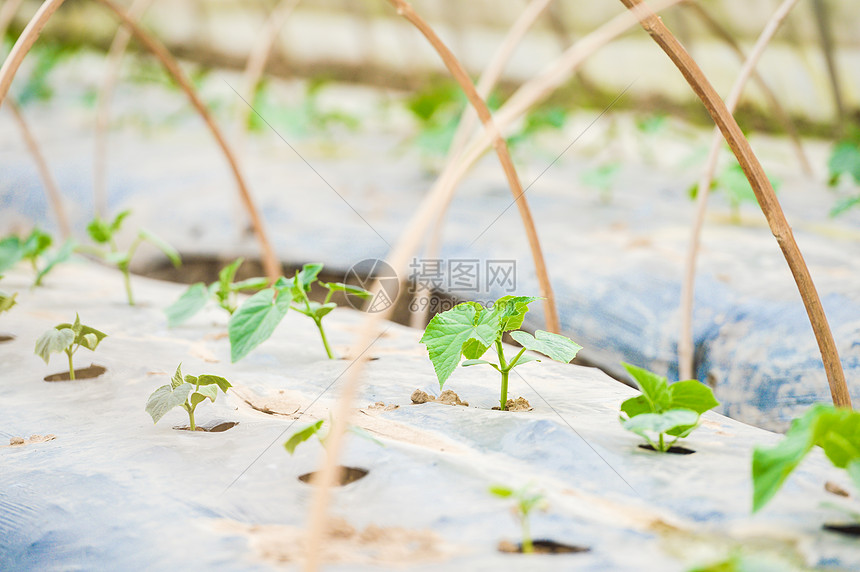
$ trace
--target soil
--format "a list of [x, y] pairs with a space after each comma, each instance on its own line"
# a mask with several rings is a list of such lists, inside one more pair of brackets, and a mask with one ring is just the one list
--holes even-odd
[[[224, 432], [234, 427], [240, 423], [229, 421], [227, 422], [221, 422], [208, 424], [204, 426], [199, 424], [196, 429], [196, 432]], [[190, 426], [182, 426], [180, 427], [174, 427], [175, 430], [190, 431]]]
[[10, 438], [8, 447], [16, 447], [47, 442], [56, 439], [56, 436], [52, 434], [42, 435], [35, 434], [26, 439], [19, 437], [12, 437]]
[[860, 524], [852, 524], [842, 525], [830, 524], [826, 524], [821, 527], [825, 530], [849, 536], [860, 537]]
[[[671, 454], [684, 455], [689, 455], [695, 453], [695, 450], [689, 449], [684, 447], [676, 446], [672, 446], [666, 452]], [[641, 444], [637, 446], [641, 449], [652, 451], [656, 450], [650, 445], [645, 444]]]
[[362, 412], [379, 412], [390, 411], [399, 408], [399, 405], [393, 404], [389, 404], [387, 405], [383, 402], [380, 401], [368, 406]]
[[[519, 397], [515, 400], [509, 398], [506, 402], [506, 411], [518, 412], [530, 411], [534, 409], [526, 399], [522, 397]], [[500, 407], [497, 406], [492, 408], [494, 410], [500, 410]]]
[[[400, 564], [413, 566], [417, 564], [441, 560], [445, 555], [441, 547], [442, 539], [435, 533], [428, 530], [413, 530], [396, 527], [383, 527], [371, 524], [362, 530], [358, 530], [342, 518], [333, 518], [328, 522], [327, 539], [321, 547], [320, 560], [325, 563], [347, 562], [351, 565], [393, 565]], [[225, 532], [247, 536], [251, 545], [260, 557], [266, 561], [281, 563], [303, 561], [306, 555], [305, 537], [306, 531], [302, 528], [279, 525], [250, 525], [233, 521], [220, 521], [217, 527]]]
[[[534, 554], [563, 554], [588, 552], [591, 548], [565, 544], [549, 540], [542, 540], [533, 540]], [[499, 551], [505, 553], [522, 553], [522, 543], [513, 543], [509, 541], [501, 541], [498, 546]]]
[[[86, 368], [75, 369], [75, 381], [83, 379], [91, 379], [96, 378], [102, 375], [107, 371], [105, 367], [99, 366], [94, 364]], [[44, 381], [48, 382], [71, 381], [69, 372], [61, 372], [63, 373], [52, 374], [45, 377]]]
[[469, 403], [461, 400], [457, 394], [451, 390], [446, 390], [441, 393], [439, 397], [435, 397], [417, 388], [412, 394], [410, 398], [414, 404], [422, 404], [430, 402], [435, 402], [447, 405], [462, 406], [468, 407]]
[[[345, 486], [363, 478], [370, 472], [367, 470], [362, 468], [339, 466], [338, 469], [339, 471], [335, 481], [335, 486]], [[315, 471], [301, 475], [297, 478], [304, 483], [312, 484], [311, 482], [319, 472]]]
[[0, 343], [10, 342], [11, 341], [15, 339], [15, 335], [8, 335], [2, 334], [4, 335], [0, 335]]

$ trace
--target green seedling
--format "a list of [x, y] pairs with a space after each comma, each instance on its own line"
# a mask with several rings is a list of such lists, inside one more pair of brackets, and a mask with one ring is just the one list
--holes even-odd
[[860, 193], [856, 192], [856, 187], [860, 185], [860, 127], [853, 125], [849, 130], [849, 134], [843, 139], [835, 144], [828, 161], [829, 178], [828, 183], [831, 187], [839, 186], [842, 181], [848, 179], [855, 188], [855, 192], [847, 196], [840, 197], [830, 212], [830, 216], [837, 216], [860, 204]]
[[[726, 197], [729, 203], [731, 211], [731, 219], [735, 224], [739, 224], [741, 220], [740, 210], [742, 203], [750, 203], [757, 204], [757, 199], [753, 190], [740, 165], [734, 159], [715, 177], [711, 184], [712, 191], [722, 192]], [[694, 200], [698, 195], [698, 182], [689, 188], [689, 197]], [[775, 191], [779, 190], [780, 180], [769, 176], [770, 182]]]
[[595, 189], [599, 192], [602, 202], [607, 203], [611, 202], [612, 198], [612, 189], [616, 179], [621, 169], [621, 164], [618, 162], [611, 162], [596, 166], [581, 173], [580, 181], [585, 185]]
[[0, 313], [6, 312], [10, 310], [15, 306], [17, 293], [7, 294], [4, 292], [0, 291]]
[[533, 553], [534, 549], [530, 529], [530, 514], [536, 509], [545, 511], [549, 505], [541, 492], [534, 491], [530, 485], [517, 489], [513, 489], [500, 485], [494, 485], [489, 488], [489, 492], [497, 497], [514, 500], [514, 505], [511, 510], [520, 524], [522, 532], [522, 540], [521, 549], [523, 553]]
[[94, 352], [107, 334], [88, 326], [81, 324], [78, 314], [73, 324], [65, 323], [59, 324], [43, 333], [35, 342], [35, 353], [41, 357], [47, 365], [51, 354], [64, 352], [68, 355], [69, 375], [71, 380], [75, 380], [75, 371], [73, 363], [73, 355], [82, 347]]
[[176, 407], [181, 407], [186, 410], [189, 418], [189, 427], [191, 431], [196, 431], [195, 412], [197, 406], [208, 398], [213, 404], [217, 397], [219, 388], [224, 394], [232, 386], [224, 377], [208, 374], [197, 376], [187, 375], [183, 376], [180, 363], [171, 379], [171, 383], [157, 388], [148, 398], [145, 409], [151, 416], [155, 425], [168, 411]]
[[[529, 304], [539, 298], [506, 296], [496, 301], [490, 311], [474, 301], [462, 303], [445, 312], [435, 315], [426, 328], [420, 341], [425, 344], [441, 388], [465, 356], [464, 367], [485, 364], [495, 368], [501, 375], [500, 410], [506, 410], [509, 372], [515, 367], [531, 361], [541, 361], [537, 358], [524, 355], [525, 350], [536, 351], [556, 361], [569, 363], [582, 347], [564, 336], [540, 330], [532, 335], [520, 329]], [[503, 352], [502, 337], [505, 332], [510, 332], [511, 337], [521, 345], [522, 349], [510, 360], [506, 359]], [[499, 364], [480, 359], [491, 346], [495, 348]]]
[[[231, 360], [235, 362], [242, 358], [257, 346], [269, 338], [290, 308], [311, 318], [316, 325], [329, 359], [334, 359], [321, 320], [337, 306], [331, 299], [334, 293], [338, 291], [364, 299], [371, 298], [371, 293], [359, 287], [341, 283], [329, 283], [319, 282], [317, 278], [324, 265], [320, 263], [307, 264], [291, 279], [279, 278], [274, 285], [254, 294], [232, 315], [228, 324], [228, 332], [231, 345]], [[315, 281], [328, 291], [322, 303], [311, 301], [308, 296]]]
[[[643, 437], [655, 451], [666, 452], [680, 439], [686, 437], [698, 427], [700, 415], [719, 405], [710, 388], [695, 380], [680, 381], [670, 385], [666, 378], [641, 368], [627, 364], [623, 364], [642, 392], [639, 396], [628, 399], [621, 404], [621, 412], [627, 415], [619, 418], [624, 428]], [[656, 441], [651, 438], [652, 434], [657, 434]], [[670, 441], [667, 437], [675, 437]]]
[[103, 220], [98, 216], [87, 225], [87, 231], [94, 242], [109, 247], [108, 251], [96, 250], [95, 253], [108, 262], [116, 266], [123, 274], [126, 292], [129, 305], [134, 305], [134, 299], [131, 286], [130, 271], [130, 263], [137, 249], [143, 242], [147, 242], [155, 246], [165, 254], [176, 268], [181, 265], [181, 259], [179, 253], [170, 245], [152, 233], [144, 229], [140, 229], [136, 237], [126, 251], [120, 251], [115, 239], [125, 218], [131, 214], [130, 210], [121, 211], [112, 221]]
[[[321, 419], [293, 433], [288, 440], [283, 444], [289, 455], [293, 455], [297, 447], [301, 444], [316, 436], [322, 446], [325, 447], [329, 436], [330, 426], [333, 424], [330, 422], [328, 427], [325, 427], [324, 420]], [[362, 428], [352, 425], [347, 425], [347, 430], [380, 446], [385, 445]]]
[[244, 259], [238, 258], [220, 271], [218, 281], [208, 285], [201, 282], [192, 285], [171, 305], [165, 309], [169, 327], [175, 327], [185, 322], [202, 309], [210, 299], [216, 301], [222, 309], [232, 316], [238, 307], [237, 295], [240, 291], [247, 290], [259, 291], [268, 285], [268, 280], [264, 277], [260, 277], [234, 282], [235, 275]]
[[248, 116], [248, 131], [260, 131], [270, 129], [272, 125], [286, 130], [297, 137], [306, 137], [316, 133], [327, 132], [339, 126], [354, 131], [360, 127], [360, 119], [341, 110], [325, 110], [320, 104], [320, 95], [329, 83], [325, 78], [315, 78], [308, 81], [303, 100], [297, 105], [286, 105], [274, 94], [266, 81], [262, 81], [258, 84], [254, 97], [254, 109], [260, 113], [253, 113]]
[[3, 272], [22, 260], [29, 262], [35, 274], [34, 286], [40, 286], [45, 276], [57, 265], [69, 259], [75, 248], [74, 240], [67, 240], [58, 251], [51, 254], [50, 249], [53, 243], [53, 237], [36, 227], [26, 238], [22, 239], [13, 235], [0, 240], [0, 272]]
[[[753, 453], [752, 466], [753, 486], [753, 512], [760, 510], [778, 491], [789, 476], [811, 450], [816, 446], [821, 447], [833, 465], [846, 470], [856, 487], [860, 492], [860, 412], [845, 408], [838, 408], [824, 404], [815, 404], [803, 415], [794, 420], [784, 438], [776, 445], [770, 448], [756, 447]], [[860, 522], [856, 513], [852, 516]]]
[[557, 131], [562, 129], [567, 119], [567, 111], [564, 107], [554, 106], [540, 106], [530, 111], [525, 117], [522, 128], [518, 132], [507, 139], [509, 147], [516, 147], [528, 140], [545, 131]]

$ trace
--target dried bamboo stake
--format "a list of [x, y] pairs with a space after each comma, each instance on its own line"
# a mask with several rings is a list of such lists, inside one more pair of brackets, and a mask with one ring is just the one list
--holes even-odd
[[[317, 480], [310, 511], [304, 570], [314, 571], [319, 568], [320, 549], [327, 520], [331, 486], [334, 480], [337, 461], [342, 451], [345, 431], [360, 384], [360, 378], [366, 359], [360, 357], [347, 374], [333, 414], [333, 424], [328, 437], [324, 461]], [[553, 89], [564, 82], [589, 55], [649, 15], [647, 11], [637, 9], [621, 14], [581, 39], [545, 72], [525, 85], [517, 92], [520, 96], [507, 114], [504, 123], [498, 122], [498, 126], [506, 125], [551, 93]], [[398, 272], [406, 269], [409, 258], [419, 245], [422, 237], [449, 202], [458, 182], [492, 142], [492, 136], [486, 130], [473, 141], [462, 160], [450, 163], [439, 179], [415, 210], [413, 216], [405, 226], [406, 230], [385, 260]], [[373, 344], [378, 334], [380, 324], [389, 317], [395, 306], [393, 302], [385, 311], [367, 314], [362, 323], [352, 350], [355, 355], [363, 352]], [[668, 7], [682, 0], [660, 0], [654, 3], [658, 10]], [[377, 281], [369, 289], [375, 293], [381, 287]]]
[[274, 280], [281, 275], [281, 267], [270, 244], [261, 219], [246, 184], [235, 156], [205, 105], [199, 97], [190, 81], [164, 46], [145, 31], [111, 0], [96, 0], [115, 14], [141, 44], [157, 58], [186, 94], [193, 106], [202, 117], [225, 156], [236, 180], [241, 199], [250, 216], [255, 233], [262, 250], [262, 262], [265, 273], [270, 280]]
[[[98, 96], [95, 130], [94, 134], [93, 177], [94, 206], [96, 214], [103, 217], [107, 215], [106, 167], [107, 145], [107, 135], [111, 105], [120, 74], [122, 61], [131, 38], [131, 33], [126, 27], [121, 27], [117, 30], [107, 56], [106, 72]], [[135, 0], [127, 11], [130, 19], [138, 23], [155, 0]]]
[[640, 23], [679, 69], [697, 96], [701, 99], [712, 118], [720, 129], [752, 186], [762, 210], [791, 270], [803, 301], [820, 349], [834, 404], [844, 407], [851, 407], [851, 402], [837, 349], [815, 286], [771, 185], [749, 143], [713, 87], [695, 62], [653, 11], [641, 0], [620, 0], [629, 9], [639, 8], [652, 12]]
[[60, 191], [35, 138], [23, 116], [14, 101], [10, 99], [6, 103], [21, 132], [22, 137], [34, 160], [45, 190], [48, 199], [55, 214], [60, 232], [64, 239], [70, 238], [71, 234], [70, 226], [64, 208]]
[[837, 132], [842, 133], [845, 120], [845, 109], [835, 55], [834, 44], [829, 14], [829, 10], [825, 0], [812, 0], [816, 26], [820, 37], [822, 50], [827, 67], [836, 114]]
[[[695, 218], [691, 230], [684, 270], [684, 278], [681, 289], [681, 328], [678, 346], [679, 358], [679, 373], [681, 380], [694, 378], [694, 347], [692, 327], [692, 317], [694, 302], [695, 274], [697, 259], [711, 185], [722, 146], [723, 138], [719, 128], [715, 127], [708, 156], [698, 186], [698, 193]], [[725, 102], [728, 113], [733, 113], [739, 101], [744, 89], [764, 51], [784, 20], [799, 0], [785, 0], [774, 13], [763, 30], [745, 62]]]
[[[752, 72], [752, 78], [761, 90], [767, 102], [768, 107], [772, 109], [775, 117], [782, 126], [789, 138], [802, 170], [805, 175], [810, 177], [814, 174], [812, 168], [801, 142], [800, 137], [794, 123], [768, 84], [755, 68]], [[699, 2], [686, 2], [682, 5], [693, 10], [718, 38], [728, 45], [730, 49], [734, 52], [742, 63], [747, 62], [747, 57], [738, 43], [725, 28], [708, 13]]]

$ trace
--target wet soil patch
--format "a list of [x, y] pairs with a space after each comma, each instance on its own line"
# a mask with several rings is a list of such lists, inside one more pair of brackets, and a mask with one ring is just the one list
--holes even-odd
[[[86, 368], [75, 369], [75, 381], [86, 379], [91, 379], [96, 378], [102, 375], [107, 371], [105, 367], [96, 365], [92, 365]], [[69, 371], [60, 373], [49, 375], [44, 378], [44, 381], [49, 382], [71, 381]]]
[[[345, 486], [363, 478], [370, 472], [367, 470], [362, 468], [354, 467], [339, 466], [335, 481], [335, 486]], [[302, 482], [310, 484], [319, 471], [315, 471], [298, 476], [298, 479]]]
[[[238, 422], [227, 421], [229, 422], [218, 422], [213, 424], [211, 423], [204, 426], [198, 425], [195, 432], [224, 432], [234, 427], [240, 423]], [[180, 427], [174, 427], [175, 430], [190, 431], [190, 426], [182, 426]]]
[[[695, 450], [689, 449], [684, 447], [676, 446], [671, 446], [666, 453], [680, 455], [689, 455], [695, 453]], [[645, 450], [652, 451], [656, 451], [651, 445], [641, 444], [638, 447]]]
[[848, 536], [856, 537], [860, 538], [860, 524], [847, 524], [843, 525], [833, 524], [824, 524], [822, 528], [825, 530]]
[[[591, 548], [574, 545], [565, 544], [550, 540], [541, 539], [533, 541], [534, 554], [566, 554], [588, 552]], [[522, 554], [522, 543], [514, 543], [507, 541], [501, 541], [498, 546], [499, 551], [505, 553], [518, 553]]]
[[4, 343], [12, 341], [15, 339], [15, 336], [13, 335], [0, 334], [0, 343]]

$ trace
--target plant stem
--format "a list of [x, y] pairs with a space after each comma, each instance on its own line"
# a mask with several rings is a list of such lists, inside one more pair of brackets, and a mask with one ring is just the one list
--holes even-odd
[[527, 516], [523, 515], [521, 518], [523, 540], [522, 541], [522, 553], [526, 554], [533, 553], [534, 549], [532, 540], [530, 532], [529, 522]]
[[121, 270], [123, 274], [126, 293], [127, 294], [128, 304], [133, 307], [135, 304], [132, 291], [130, 277], [130, 273], [127, 267], [122, 267]]
[[664, 434], [660, 432], [659, 437], [659, 444], [658, 442], [659, 448], [657, 449], [661, 452], [666, 452], [668, 449], [665, 444], [664, 439]]
[[501, 385], [500, 408], [502, 411], [506, 410], [507, 395], [508, 389], [508, 380], [509, 372], [512, 366], [508, 365], [505, 360], [502, 343], [500, 339], [496, 341], [496, 348], [500, 364], [499, 365], [499, 370], [501, 374]]
[[320, 319], [314, 319], [320, 333], [321, 338], [323, 343], [329, 359], [335, 359], [333, 354], [328, 343], [324, 330]]
[[70, 348], [65, 350], [67, 354], [68, 358], [69, 366], [69, 370], [70, 380], [75, 380], [75, 372], [73, 364], [73, 353]]
[[187, 404], [183, 404], [183, 405], [188, 413], [190, 424], [190, 431], [196, 431], [196, 426], [194, 414], [194, 409], [186, 403]]

